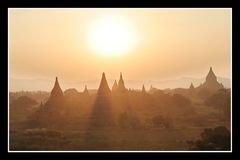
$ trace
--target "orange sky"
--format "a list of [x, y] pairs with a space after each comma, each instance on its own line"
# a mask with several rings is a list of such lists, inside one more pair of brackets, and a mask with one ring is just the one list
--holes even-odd
[[[53, 79], [57, 75], [61, 80], [66, 82], [87, 80], [100, 79], [101, 74], [104, 70], [108, 79], [118, 79], [120, 71], [123, 73], [125, 79], [134, 80], [159, 80], [172, 79], [186, 76], [195, 77], [204, 77], [211, 65], [218, 76], [230, 78], [231, 40], [231, 9], [9, 9], [9, 66], [10, 90], [16, 90], [22, 87], [21, 83], [17, 84], [11, 83], [11, 79]], [[88, 43], [88, 39], [92, 28], [98, 28], [98, 26], [92, 26], [94, 22], [109, 14], [118, 21], [118, 16], [125, 22], [130, 25], [136, 36], [134, 38], [138, 40], [120, 55], [107, 57], [98, 53], [103, 51], [92, 50], [95, 47]]]

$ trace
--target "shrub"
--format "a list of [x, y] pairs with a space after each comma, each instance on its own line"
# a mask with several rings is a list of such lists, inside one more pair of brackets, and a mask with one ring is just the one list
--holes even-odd
[[230, 132], [226, 127], [222, 126], [219, 126], [213, 129], [211, 128], [206, 128], [200, 135], [201, 137], [202, 138], [195, 141], [191, 140], [186, 141], [190, 148], [190, 150], [230, 150]]
[[221, 111], [222, 111], [222, 112], [224, 116], [224, 118], [229, 119], [230, 119], [230, 107], [231, 103], [230, 90], [222, 89], [219, 90], [214, 94], [205, 100], [205, 104], [213, 107]]

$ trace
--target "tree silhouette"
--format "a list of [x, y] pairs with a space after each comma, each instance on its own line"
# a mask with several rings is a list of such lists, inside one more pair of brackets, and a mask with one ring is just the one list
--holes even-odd
[[202, 138], [195, 141], [191, 140], [186, 142], [189, 144], [191, 150], [230, 150], [230, 132], [226, 127], [222, 126], [219, 126], [213, 129], [211, 128], [206, 128], [200, 135], [201, 137]]
[[217, 109], [223, 113], [225, 119], [230, 119], [230, 107], [231, 103], [230, 90], [222, 89], [219, 90], [214, 94], [205, 100], [205, 104], [213, 107]]

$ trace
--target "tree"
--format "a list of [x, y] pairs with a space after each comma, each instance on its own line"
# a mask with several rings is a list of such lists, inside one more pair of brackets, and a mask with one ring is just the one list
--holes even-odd
[[230, 94], [230, 90], [225, 89], [221, 89], [219, 90], [214, 94], [205, 100], [205, 104], [213, 107], [217, 109], [222, 112], [224, 116], [226, 119], [230, 119], [230, 107], [231, 101]]
[[197, 141], [189, 140], [186, 142], [190, 145], [190, 150], [230, 150], [230, 132], [226, 127], [222, 126], [219, 126], [213, 129], [211, 128], [206, 128], [200, 135], [201, 139], [195, 140]]
[[37, 101], [36, 101], [33, 99], [26, 96], [21, 96], [14, 100], [10, 103], [9, 109], [10, 113], [10, 121], [18, 122], [25, 121], [26, 118], [36, 110], [36, 107], [33, 107], [37, 105]]
[[190, 115], [194, 113], [194, 108], [192, 106], [190, 99], [189, 99], [186, 97], [179, 94], [174, 94], [171, 98], [171, 100], [169, 105], [170, 106], [166, 108], [172, 113], [170, 114], [177, 115]]

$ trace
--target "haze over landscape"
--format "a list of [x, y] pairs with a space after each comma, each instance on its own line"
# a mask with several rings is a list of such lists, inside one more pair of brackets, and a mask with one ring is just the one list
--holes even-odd
[[[223, 9], [108, 9], [10, 9], [9, 14], [9, 67], [10, 91], [29, 90], [45, 90], [50, 91], [51, 88], [50, 83], [56, 76], [60, 77], [64, 90], [68, 87], [75, 87], [81, 91], [86, 83], [92, 88], [97, 88], [98, 83], [94, 83], [93, 80], [98, 80], [102, 72], [105, 72], [110, 84], [119, 76], [119, 72], [123, 73], [126, 80], [126, 86], [130, 88], [142, 88], [130, 82], [135, 81], [150, 86], [151, 81], [157, 82], [156, 87], [162, 88], [185, 87], [189, 86], [189, 81], [185, 83], [165, 83], [168, 85], [159, 82], [187, 77], [198, 79], [205, 77], [210, 66], [212, 66], [217, 76], [227, 78], [230, 82], [231, 10]], [[227, 86], [231, 83], [223, 81]], [[126, 39], [129, 39], [127, 44], [125, 44]], [[35, 81], [30, 85], [30, 80]], [[99, 49], [99, 45], [105, 46]], [[200, 84], [197, 81], [195, 85]], [[103, 37], [100, 33], [105, 34]], [[121, 35], [117, 34], [119, 31]]]
[[[125, 79], [125, 83], [127, 88], [141, 89], [143, 84], [145, 85], [147, 90], [152, 86], [161, 89], [166, 89], [171, 88], [169, 89], [178, 88], [188, 88], [191, 82], [196, 86], [201, 85], [199, 84], [203, 83], [205, 78], [182, 77], [177, 79], [167, 80], [131, 80]], [[47, 79], [37, 79], [33, 78], [29, 79], [12, 79], [14, 78], [10, 79], [11, 82], [10, 91], [14, 92], [19, 91], [47, 91], [49, 92], [52, 88], [52, 82], [55, 78]], [[62, 86], [63, 90], [70, 88], [75, 88], [79, 91], [83, 91], [84, 90], [84, 86], [87, 85], [89, 89], [97, 89], [99, 85], [100, 79], [76, 81], [70, 81], [72, 82], [62, 80], [61, 76], [60, 78], [59, 76]], [[223, 84], [226, 88], [230, 88], [230, 80], [231, 79], [218, 77], [219, 82]], [[107, 79], [110, 86], [112, 86], [114, 82], [115, 79]]]

